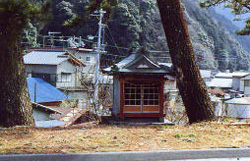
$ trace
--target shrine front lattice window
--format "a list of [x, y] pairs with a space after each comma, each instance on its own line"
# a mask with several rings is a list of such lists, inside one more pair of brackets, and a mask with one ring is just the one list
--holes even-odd
[[125, 106], [159, 106], [160, 90], [160, 83], [145, 83], [143, 84], [126, 82], [125, 85], [125, 89], [124, 93], [125, 97]]

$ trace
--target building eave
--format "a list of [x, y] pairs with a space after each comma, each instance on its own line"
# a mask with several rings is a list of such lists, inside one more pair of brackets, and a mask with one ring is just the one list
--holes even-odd
[[61, 114], [62, 113], [54, 109], [44, 105], [40, 104], [36, 102], [30, 102], [37, 107], [38, 107], [46, 111], [48, 111]]

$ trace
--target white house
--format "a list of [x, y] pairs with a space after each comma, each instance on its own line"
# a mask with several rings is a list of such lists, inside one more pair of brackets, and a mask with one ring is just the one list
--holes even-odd
[[87, 66], [83, 69], [84, 74], [85, 73], [94, 74], [94, 68], [96, 64], [97, 60], [97, 52], [93, 49], [77, 48], [70, 48], [72, 49], [67, 49], [68, 53], [69, 52], [76, 57], [83, 63]]
[[86, 65], [73, 55], [66, 51], [60, 50], [37, 49], [29, 53], [24, 56], [24, 62], [26, 66], [26, 72], [29, 77], [39, 77], [67, 93], [71, 98], [78, 99], [82, 99], [84, 98], [83, 94], [85, 90], [81, 83], [84, 74], [83, 70]]
[[214, 79], [210, 82], [209, 87], [214, 88], [228, 89], [232, 89], [236, 91], [242, 91], [241, 86], [241, 79], [250, 74], [246, 72], [235, 72], [231, 73], [227, 72], [225, 73], [221, 72], [221, 73], [216, 74]]

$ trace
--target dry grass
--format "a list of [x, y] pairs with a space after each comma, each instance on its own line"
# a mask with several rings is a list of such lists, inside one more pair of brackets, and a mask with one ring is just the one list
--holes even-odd
[[95, 152], [118, 151], [128, 151], [151, 150], [161, 150], [184, 149], [211, 148], [238, 147], [245, 147], [250, 146], [250, 136], [249, 134], [250, 130], [249, 126], [237, 126], [206, 123], [201, 124], [197, 124], [186, 126], [105, 126], [97, 126], [80, 129], [46, 129], [36, 128], [20, 127], [5, 129], [0, 129], [0, 154], [19, 153], [64, 153]]

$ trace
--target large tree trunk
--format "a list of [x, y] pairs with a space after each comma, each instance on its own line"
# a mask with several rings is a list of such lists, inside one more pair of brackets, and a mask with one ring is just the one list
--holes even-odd
[[0, 126], [7, 127], [18, 125], [33, 125], [34, 121], [32, 111], [32, 107], [29, 96], [27, 86], [24, 66], [23, 61], [23, 57], [20, 48], [20, 31], [23, 29], [18, 28], [18, 26], [11, 27], [9, 26], [4, 27], [0, 27], [0, 42], [1, 46], [0, 51], [0, 84], [1, 82], [0, 89]]
[[211, 120], [214, 116], [212, 105], [207, 90], [206, 86], [202, 78], [195, 60], [194, 52], [192, 46], [189, 36], [187, 26], [182, 8], [181, 1], [179, 0], [157, 0], [159, 9], [161, 15], [162, 21], [170, 52], [170, 54], [177, 78], [177, 86], [181, 95], [190, 123], [198, 122], [206, 120]]

